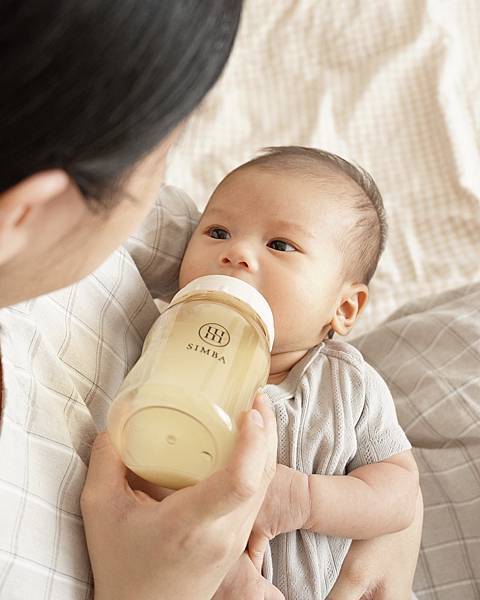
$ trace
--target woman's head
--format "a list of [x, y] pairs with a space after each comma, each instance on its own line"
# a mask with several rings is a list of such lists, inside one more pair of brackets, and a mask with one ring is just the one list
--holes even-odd
[[[238, 26], [241, 4], [238, 0], [176, 0], [172, 2], [154, 2], [150, 0], [90, 0], [34, 1], [6, 0], [0, 4], [0, 43], [2, 58], [0, 73], [0, 305], [23, 299], [69, 283], [96, 267], [125, 237], [146, 212], [161, 178], [161, 164], [176, 128], [200, 101], [218, 77], [229, 55]], [[37, 276], [32, 283], [29, 273], [33, 268]], [[6, 279], [11, 293], [4, 294]], [[83, 255], [87, 242], [88, 256]], [[68, 174], [63, 181], [60, 172]]]

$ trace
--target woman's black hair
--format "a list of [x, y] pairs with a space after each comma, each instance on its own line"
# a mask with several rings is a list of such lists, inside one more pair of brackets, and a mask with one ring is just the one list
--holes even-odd
[[38, 170], [63, 168], [77, 184], [87, 199], [97, 205], [107, 204], [127, 171], [159, 143], [200, 101], [218, 78], [230, 53], [239, 23], [242, 1], [236, 0], [1, 0], [0, 8], [0, 193]]

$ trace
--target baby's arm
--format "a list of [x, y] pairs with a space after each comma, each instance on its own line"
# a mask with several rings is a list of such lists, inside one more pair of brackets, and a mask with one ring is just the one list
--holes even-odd
[[356, 539], [366, 539], [401, 530], [409, 526], [413, 522], [419, 483], [417, 466], [410, 449], [377, 463], [364, 465], [344, 476], [308, 475], [310, 510], [310, 514], [302, 528], [327, 535]]
[[411, 451], [405, 451], [380, 462], [362, 466], [345, 475], [332, 476], [312, 474], [308, 475], [289, 467], [279, 464], [251, 533], [248, 548], [250, 557], [260, 571], [264, 553], [269, 540], [281, 533], [302, 529], [306, 529], [323, 534], [354, 539], [366, 539], [407, 528], [413, 520], [418, 493], [418, 470]]

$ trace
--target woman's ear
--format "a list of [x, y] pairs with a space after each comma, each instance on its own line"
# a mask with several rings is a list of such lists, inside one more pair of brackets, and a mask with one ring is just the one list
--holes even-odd
[[61, 193], [65, 191], [69, 184], [69, 179], [66, 173], [60, 170], [51, 170], [37, 173], [23, 180], [13, 187], [0, 194], [0, 265], [19, 252], [28, 242], [27, 228], [28, 224], [28, 216], [32, 210], [47, 204]]
[[331, 330], [341, 335], [346, 335], [350, 330], [365, 307], [368, 299], [368, 287], [364, 284], [349, 284], [347, 289], [343, 291], [341, 299], [331, 323]]

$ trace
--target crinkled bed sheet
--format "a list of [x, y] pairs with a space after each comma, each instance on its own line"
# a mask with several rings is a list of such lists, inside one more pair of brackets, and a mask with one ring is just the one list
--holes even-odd
[[[480, 308], [480, 292], [475, 285], [439, 299], [436, 294], [480, 280], [480, 69], [480, 3], [476, 0], [247, 0], [236, 48], [219, 84], [190, 119], [184, 133], [169, 158], [167, 181], [185, 189], [202, 208], [216, 184], [230, 169], [253, 156], [261, 147], [282, 144], [310, 145], [333, 151], [364, 166], [372, 173], [382, 191], [391, 226], [388, 247], [371, 288], [371, 303], [356, 332], [363, 335], [359, 346], [389, 382], [398, 407], [399, 416], [416, 449], [425, 500], [425, 528], [415, 587], [419, 599], [480, 599]], [[397, 314], [388, 324], [374, 328], [403, 304], [420, 298], [427, 298]]]

